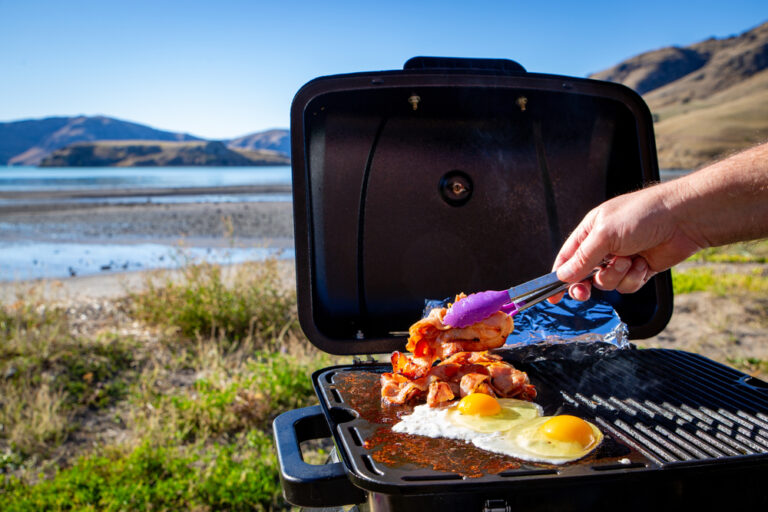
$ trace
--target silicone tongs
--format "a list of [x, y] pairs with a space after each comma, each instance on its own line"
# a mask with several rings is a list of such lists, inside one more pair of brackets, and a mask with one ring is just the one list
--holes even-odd
[[[497, 311], [502, 311], [510, 315], [514, 315], [550, 297], [566, 290], [572, 284], [560, 281], [555, 272], [545, 275], [506, 290], [496, 291], [491, 290], [472, 294], [452, 305], [447, 312], [442, 322], [452, 327], [463, 328], [478, 322], [488, 317]], [[601, 268], [597, 267], [586, 278], [594, 276]]]

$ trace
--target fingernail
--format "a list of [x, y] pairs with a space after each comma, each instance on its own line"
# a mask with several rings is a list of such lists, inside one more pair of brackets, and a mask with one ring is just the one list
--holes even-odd
[[629, 268], [631, 264], [631, 260], [630, 260], [623, 258], [619, 258], [621, 259], [616, 260], [614, 264], [614, 267], [617, 271], [622, 273], [627, 271]]
[[570, 294], [574, 299], [582, 301], [588, 299], [588, 290], [586, 286], [582, 284], [576, 284], [571, 287]]
[[636, 266], [636, 270], [639, 272], [643, 272], [643, 273], [648, 269], [648, 265], [646, 261], [646, 260], [641, 258], [637, 263]]

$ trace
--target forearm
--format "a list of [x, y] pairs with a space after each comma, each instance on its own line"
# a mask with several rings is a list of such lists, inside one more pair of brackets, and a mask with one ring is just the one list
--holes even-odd
[[664, 200], [677, 221], [677, 225], [682, 232], [701, 247], [718, 246], [734, 242], [768, 237], [768, 142], [663, 185], [665, 189]]

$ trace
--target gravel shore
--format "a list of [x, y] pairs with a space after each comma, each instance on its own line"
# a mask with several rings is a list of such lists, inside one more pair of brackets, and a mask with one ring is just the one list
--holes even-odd
[[[98, 198], [108, 198], [119, 201], [121, 197], [188, 196], [208, 194], [265, 194], [286, 193], [291, 190], [287, 187], [264, 187], [250, 186], [200, 189], [156, 189], [136, 191], [129, 190], [104, 192], [85, 190], [47, 193], [33, 192], [13, 194], [12, 201], [0, 204], [0, 241], [14, 241], [18, 240], [129, 243], [149, 242], [174, 244], [181, 239], [192, 245], [203, 241], [205, 246], [227, 245], [232, 239], [250, 242], [259, 241], [271, 246], [285, 247], [293, 244], [292, 203], [284, 201], [234, 202], [130, 203], [117, 203], [99, 202]], [[77, 202], [84, 198], [93, 198], [94, 202]], [[12, 198], [5, 192], [6, 199]]]

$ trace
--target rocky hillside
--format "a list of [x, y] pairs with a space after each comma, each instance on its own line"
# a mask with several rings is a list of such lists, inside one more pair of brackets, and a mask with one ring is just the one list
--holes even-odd
[[241, 137], [227, 141], [228, 147], [249, 150], [272, 150], [286, 155], [290, 155], [290, 134], [289, 130], [283, 129], [275, 129], [262, 132], [254, 133]]
[[660, 168], [694, 168], [738, 150], [768, 139], [768, 22], [739, 35], [723, 39], [712, 38], [683, 48], [671, 47], [647, 52], [627, 60], [607, 70], [593, 74], [591, 78], [620, 82], [642, 94], [654, 114]]
[[76, 117], [56, 117], [37, 120], [28, 120], [0, 123], [0, 165], [37, 165], [48, 155], [56, 150], [77, 142], [89, 142], [103, 140], [142, 140], [165, 141], [189, 141], [202, 140], [190, 135], [159, 130], [143, 125], [102, 116], [80, 116]]
[[97, 142], [79, 142], [57, 150], [42, 160], [39, 166], [46, 167], [90, 166], [242, 166], [265, 165], [284, 165], [289, 163], [288, 158], [278, 152], [267, 150], [236, 150], [228, 148], [221, 142], [193, 141], [187, 142], [131, 141], [101, 141]]

